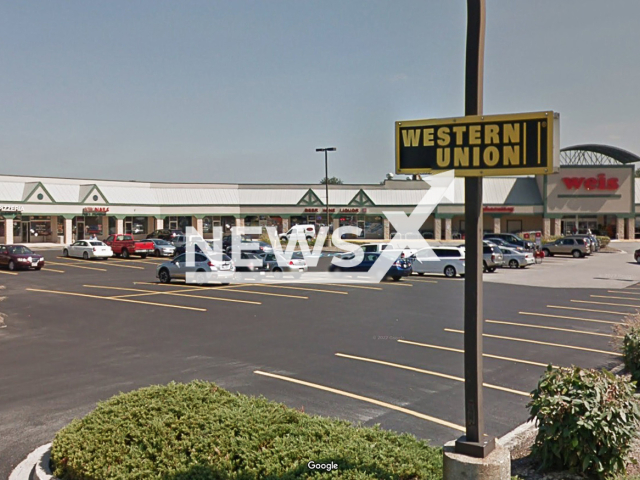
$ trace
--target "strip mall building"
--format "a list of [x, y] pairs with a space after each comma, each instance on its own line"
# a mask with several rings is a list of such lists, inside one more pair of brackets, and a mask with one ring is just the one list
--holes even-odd
[[[4, 176], [0, 176], [0, 243], [72, 242], [95, 233], [100, 238], [113, 233], [130, 233], [139, 239], [160, 228], [183, 229], [192, 225], [206, 238], [212, 238], [214, 226], [275, 226], [282, 232], [297, 224], [326, 224], [326, 199], [324, 186], [316, 184], [263, 185], [259, 184], [185, 184]], [[614, 147], [599, 145], [584, 145], [562, 149], [560, 173], [547, 176], [484, 178], [484, 231], [489, 232], [517, 232], [540, 230], [545, 235], [558, 235], [578, 229], [606, 230], [612, 238], [633, 238], [640, 225], [635, 214], [640, 201], [633, 165], [640, 157]], [[393, 227], [384, 216], [384, 211], [402, 211], [409, 214], [426, 192], [427, 184], [420, 180], [387, 180], [381, 184], [333, 185], [329, 186], [329, 210], [333, 227], [352, 225], [361, 227], [364, 239], [388, 239], [393, 233]], [[452, 202], [440, 204], [421, 229], [430, 239], [454, 239], [464, 237], [464, 179], [456, 179], [455, 196]]]

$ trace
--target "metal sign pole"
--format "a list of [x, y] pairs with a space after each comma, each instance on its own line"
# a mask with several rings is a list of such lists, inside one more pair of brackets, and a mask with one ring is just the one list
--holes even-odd
[[[484, 458], [495, 448], [495, 439], [484, 436], [482, 331], [483, 327], [483, 250], [482, 245], [483, 223], [482, 198], [482, 177], [465, 177], [465, 232], [466, 264], [464, 316], [464, 354], [466, 435], [456, 441], [456, 452], [475, 457]], [[467, 0], [468, 21], [467, 28], [465, 87], [465, 115], [481, 115], [483, 108], [483, 79], [485, 20], [485, 0]]]

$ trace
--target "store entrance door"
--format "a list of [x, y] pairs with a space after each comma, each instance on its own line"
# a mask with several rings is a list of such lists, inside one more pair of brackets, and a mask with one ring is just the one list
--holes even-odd
[[85, 236], [85, 224], [84, 219], [82, 220], [77, 220], [76, 225], [76, 241], [80, 240], [84, 240]]
[[30, 243], [31, 239], [30, 232], [30, 222], [21, 221], [21, 240], [20, 238], [19, 242], [27, 243]]

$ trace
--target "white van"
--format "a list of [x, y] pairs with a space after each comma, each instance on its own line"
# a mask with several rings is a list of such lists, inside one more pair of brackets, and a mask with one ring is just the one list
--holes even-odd
[[[364, 244], [359, 247], [365, 252], [363, 253], [380, 253], [385, 250], [390, 249], [388, 250], [394, 251], [393, 245], [390, 243], [381, 243], [374, 243]], [[414, 252], [412, 249], [406, 248], [402, 250], [398, 250], [398, 256], [402, 255], [405, 257], [410, 257]]]
[[423, 275], [426, 273], [431, 274], [443, 274], [448, 277], [454, 277], [457, 275], [464, 276], [465, 272], [465, 249], [460, 247], [436, 246], [432, 248], [434, 255], [429, 255], [428, 249], [421, 249], [412, 256], [412, 264], [413, 272]]
[[305, 225], [295, 225], [285, 233], [280, 234], [279, 237], [281, 240], [300, 239], [304, 238], [308, 241], [316, 238], [316, 232], [315, 225], [311, 224], [307, 224]]

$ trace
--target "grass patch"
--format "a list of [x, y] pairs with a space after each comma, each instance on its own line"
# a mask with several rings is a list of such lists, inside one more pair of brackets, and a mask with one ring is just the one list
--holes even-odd
[[[408, 434], [398, 434], [380, 429], [354, 426], [348, 422], [312, 416], [266, 399], [233, 394], [211, 383], [195, 381], [187, 384], [172, 383], [166, 386], [154, 386], [116, 396], [99, 404], [96, 409], [81, 420], [75, 420], [56, 435], [52, 448], [52, 463], [55, 475], [64, 480], [141, 479], [181, 480], [252, 479], [340, 478], [357, 480], [372, 479], [415, 479], [438, 480], [442, 478], [442, 451]], [[322, 464], [333, 463], [338, 465], [337, 470], [323, 473], [307, 468], [310, 461]]]

